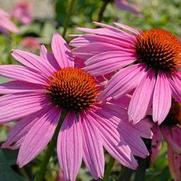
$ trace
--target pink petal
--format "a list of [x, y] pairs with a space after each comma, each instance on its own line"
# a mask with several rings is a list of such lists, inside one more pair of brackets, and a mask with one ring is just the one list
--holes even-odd
[[132, 41], [128, 40], [127, 39], [125, 36], [121, 36], [120, 34], [119, 39], [112, 38], [112, 37], [96, 35], [97, 34], [84, 34], [86, 35], [78, 36], [78, 37], [73, 39], [70, 43], [71, 46], [78, 47], [88, 45], [90, 43], [99, 43], [97, 42], [107, 43], [115, 45], [126, 48], [132, 48], [133, 50], [134, 46], [134, 43]]
[[[128, 121], [127, 111], [121, 108], [117, 105], [111, 104], [106, 104], [108, 105], [104, 105], [103, 109], [100, 110], [96, 113], [100, 115], [100, 117], [106, 117], [115, 127], [118, 131], [121, 136], [122, 137], [123, 137], [125, 142], [128, 144], [131, 149], [131, 150], [133, 153], [133, 155], [138, 156], [144, 158], [148, 156], [149, 154], [149, 153], [142, 139], [141, 138], [142, 133], [138, 133], [140, 132]], [[150, 127], [146, 128], [145, 126], [145, 129], [151, 133], [151, 131]]]
[[80, 121], [78, 121], [75, 114], [73, 113], [69, 113], [66, 117], [62, 125], [61, 130], [58, 137], [57, 148], [59, 162], [64, 176], [65, 180], [68, 180], [75, 181], [80, 167], [81, 166], [82, 154], [82, 137], [81, 130]]
[[12, 53], [11, 53], [14, 58], [19, 62], [25, 66], [29, 68], [39, 72], [43, 75], [43, 73], [46, 77], [49, 76], [53, 73], [53, 71], [50, 66], [50, 64], [45, 61], [44, 60], [43, 58], [34, 54], [27, 52], [19, 50], [13, 50]]
[[151, 119], [146, 117], [146, 118], [143, 119], [136, 124], [132, 125], [132, 126], [135, 130], [135, 132], [136, 130], [138, 135], [139, 133], [141, 137], [151, 139], [153, 137], [153, 133], [152, 133], [151, 129], [153, 126], [152, 120]]
[[45, 106], [49, 104], [50, 104], [43, 95], [35, 93], [28, 93], [26, 94], [6, 95], [0, 97], [0, 108], [1, 106], [0, 113], [0, 123], [1, 123], [14, 120], [14, 119], [18, 119], [29, 114], [36, 112], [40, 110]]
[[93, 43], [90, 43], [84, 46], [78, 47], [73, 49], [73, 53], [79, 57], [84, 59], [85, 58], [84, 54], [86, 54], [86, 58], [89, 58], [94, 55], [108, 51], [123, 51], [127, 53], [134, 53], [134, 49], [128, 49], [117, 45], [101, 42], [97, 42]]
[[137, 167], [137, 163], [129, 146], [125, 141], [123, 137], [119, 133], [112, 122], [107, 119], [101, 117], [103, 116], [98, 116], [97, 114], [92, 112], [91, 114], [91, 118], [90, 118], [94, 123], [100, 132], [101, 138], [102, 136], [104, 146], [107, 151], [117, 160], [123, 165], [132, 169], [136, 169]]
[[57, 61], [54, 56], [53, 53], [49, 53], [44, 45], [41, 45], [40, 50], [40, 55], [49, 66], [51, 67], [52, 71], [56, 71], [60, 69], [61, 69], [61, 68], [57, 62]]
[[90, 117], [85, 114], [85, 115], [80, 116], [82, 117], [82, 123], [81, 121], [82, 129], [83, 147], [83, 158], [85, 163], [91, 174], [95, 179], [102, 178], [104, 174], [104, 154], [103, 149], [102, 140], [96, 127], [94, 126]]
[[114, 23], [115, 26], [126, 31], [130, 31], [129, 32], [136, 35], [140, 34], [140, 31], [135, 28], [133, 28], [124, 24], [120, 23]]
[[14, 148], [14, 144], [15, 146], [16, 142], [20, 142], [19, 141], [22, 143], [26, 135], [30, 130], [33, 125], [39, 120], [39, 117], [41, 117], [48, 112], [51, 108], [50, 106], [47, 106], [47, 108], [45, 108], [35, 113], [34, 113], [22, 118], [20, 121], [18, 121], [14, 127], [12, 127], [9, 133], [8, 137], [6, 141], [2, 146], [4, 148]]
[[[105, 36], [110, 36], [110, 37], [115, 39], [119, 39], [119, 36], [125, 36], [123, 32], [115, 32], [107, 28], [98, 28], [94, 29], [84, 28], [77, 28], [78, 30], [86, 33], [101, 35], [102, 37], [102, 35]], [[127, 36], [127, 42], [128, 40], [134, 42], [132, 37]]]
[[128, 53], [128, 54], [117, 51], [109, 51], [111, 52], [107, 52], [101, 53], [92, 57], [85, 62], [86, 65], [84, 69], [85, 70], [89, 72], [94, 75], [103, 75], [109, 73], [110, 73], [123, 67], [134, 62], [136, 58], [131, 54]]
[[116, 34], [115, 35], [119, 33], [119, 37], [118, 35], [117, 38], [118, 40], [120, 35], [121, 36], [125, 36], [125, 39], [129, 40], [127, 39], [129, 39], [133, 41], [134, 43], [136, 39], [136, 36], [132, 34], [128, 33], [130, 32], [124, 31], [116, 27], [106, 24], [98, 22], [94, 22], [95, 25], [96, 23], [96, 25], [107, 29], [113, 32], [112, 33], [112, 34]]
[[24, 67], [19, 65], [0, 65], [0, 75], [5, 77], [19, 80], [32, 83], [43, 85], [46, 85], [48, 79], [44, 79], [46, 78], [44, 77], [40, 74], [38, 74], [38, 73]]
[[6, 30], [11, 32], [18, 33], [19, 31], [19, 30], [15, 24], [12, 23], [14, 22], [11, 22], [9, 18], [5, 17], [1, 17], [0, 26], [0, 27], [6, 31]]
[[9, 82], [8, 82], [0, 84], [0, 94], [20, 93], [25, 92], [23, 93], [28, 92], [44, 92], [44, 87], [40, 85], [36, 84], [28, 83], [29, 82], [17, 81], [11, 81]]
[[57, 109], [52, 107], [48, 112], [40, 117], [39, 118], [26, 135], [22, 144], [20, 148], [17, 160], [18, 165], [21, 167], [22, 167], [28, 163], [36, 157], [47, 145], [51, 139], [53, 135], [59, 120], [60, 116], [60, 110]]
[[59, 64], [61, 68], [69, 67], [73, 67], [74, 65], [72, 54], [67, 44], [63, 38], [57, 33], [56, 32], [53, 36], [51, 46], [52, 46], [52, 50], [54, 55], [56, 59], [58, 64]]
[[151, 144], [151, 162], [153, 163], [155, 162], [158, 155], [161, 150], [162, 143], [163, 139], [161, 134], [160, 129], [156, 124], [155, 127], [154, 125], [152, 129], [153, 133], [153, 136]]
[[143, 65], [135, 64], [137, 65], [132, 65], [120, 70], [120, 71], [115, 74], [108, 83], [108, 84], [102, 94], [103, 98], [111, 97], [118, 98], [125, 94], [126, 93], [130, 92], [133, 89], [138, 85], [142, 78], [145, 74], [145, 69]]
[[150, 101], [152, 97], [153, 91], [155, 84], [155, 76], [153, 72], [151, 71], [144, 76], [144, 77], [134, 92], [129, 105], [128, 112], [128, 114], [131, 121], [132, 119], [134, 123], [136, 123], [143, 119], [146, 114]]
[[174, 151], [175, 152], [178, 154], [181, 154], [181, 144], [180, 140], [181, 134], [181, 128], [176, 126], [172, 127], [163, 127], [162, 126], [161, 131], [163, 135], [163, 136], [170, 146]]
[[154, 91], [153, 98], [153, 120], [154, 122], [158, 122], [158, 124], [161, 124], [164, 120], [168, 114], [171, 106], [171, 89], [166, 75], [160, 73], [160, 74], [157, 75], [157, 78]]

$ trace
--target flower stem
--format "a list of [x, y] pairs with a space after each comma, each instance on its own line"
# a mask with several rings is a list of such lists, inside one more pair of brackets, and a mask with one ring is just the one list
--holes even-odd
[[76, 0], [70, 0], [69, 3], [67, 10], [67, 11], [64, 23], [64, 29], [62, 35], [65, 39], [65, 36], [67, 31], [68, 25], [68, 23], [72, 14], [73, 10]]
[[144, 159], [140, 159], [139, 162], [139, 166], [135, 173], [134, 181], [140, 181], [140, 180], [144, 181], [145, 179], [146, 170], [149, 166], [150, 160], [150, 158], [148, 157]]
[[104, 177], [102, 181], [108, 181], [109, 179], [109, 177], [110, 175], [115, 162], [114, 158], [110, 157], [110, 159], [107, 166]]
[[97, 21], [100, 22], [102, 21], [104, 14], [105, 11], [108, 4], [109, 4], [110, 0], [103, 0], [103, 3], [98, 13], [98, 16]]
[[122, 166], [120, 174], [117, 179], [117, 181], [121, 181], [119, 180], [124, 181], [130, 181], [130, 180], [132, 176], [135, 171], [123, 166]]
[[51, 156], [52, 155], [57, 142], [57, 138], [60, 130], [60, 128], [66, 115], [66, 112], [62, 112], [60, 119], [54, 134], [52, 139], [49, 145], [48, 146], [47, 151], [46, 149], [45, 153], [42, 163], [41, 161], [40, 170], [39, 172], [34, 179], [34, 181], [43, 181], [44, 179], [44, 178], [46, 171], [49, 160]]

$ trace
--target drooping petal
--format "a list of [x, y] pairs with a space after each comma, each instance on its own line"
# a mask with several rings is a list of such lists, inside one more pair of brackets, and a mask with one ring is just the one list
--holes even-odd
[[56, 32], [53, 36], [51, 46], [52, 46], [52, 50], [54, 55], [56, 59], [58, 64], [59, 64], [61, 68], [69, 67], [73, 67], [74, 65], [73, 58], [70, 50], [67, 44], [63, 38], [57, 33]]
[[125, 94], [126, 93], [130, 92], [133, 89], [138, 85], [142, 78], [145, 74], [144, 66], [140, 65], [132, 65], [120, 70], [120, 71], [115, 74], [108, 83], [108, 84], [102, 94], [103, 99], [106, 98], [111, 97], [118, 98]]
[[11, 53], [14, 58], [19, 62], [25, 66], [36, 71], [40, 72], [42, 75], [49, 76], [53, 73], [53, 70], [51, 69], [50, 64], [45, 61], [44, 60], [43, 58], [34, 54], [20, 50], [17, 49], [16, 51], [16, 49], [11, 52], [13, 53]]
[[68, 180], [75, 181], [79, 169], [81, 165], [82, 155], [82, 138], [80, 122], [74, 113], [69, 113], [66, 117], [63, 123], [58, 137], [57, 146], [58, 157], [59, 161], [65, 180]]
[[19, 80], [32, 83], [43, 85], [46, 85], [48, 80], [48, 76], [47, 79], [40, 74], [22, 66], [18, 65], [0, 65], [0, 75], [5, 77], [17, 80]]
[[95, 127], [90, 118], [90, 117], [85, 114], [85, 115], [80, 116], [82, 117], [81, 121], [82, 129], [83, 147], [83, 159], [87, 167], [91, 173], [91, 174], [95, 179], [102, 178], [104, 174], [104, 155], [102, 141], [101, 137], [100, 137], [98, 129]]
[[18, 119], [32, 113], [36, 112], [40, 110], [45, 106], [50, 104], [48, 100], [43, 95], [36, 93], [28, 93], [24, 94], [6, 95], [0, 97], [0, 108], [1, 106], [0, 113], [0, 123], [2, 123], [13, 120]]
[[56, 108], [52, 107], [48, 112], [39, 117], [39, 118], [26, 135], [22, 144], [20, 148], [17, 160], [18, 165], [21, 167], [22, 167], [28, 163], [36, 157], [47, 145], [51, 139], [53, 135], [59, 120], [60, 116], [60, 110], [59, 110]]
[[[148, 156], [149, 154], [149, 153], [142, 139], [141, 138], [142, 133], [139, 133], [139, 130], [132, 124], [128, 121], [128, 119], [127, 110], [124, 109], [119, 107], [118, 105], [110, 104], [105, 104], [102, 109], [97, 112], [98, 115], [99, 113], [99, 116], [104, 118], [105, 117], [113, 124], [118, 131], [122, 138], [123, 136], [124, 140], [129, 146], [130, 147], [133, 154], [133, 155], [138, 156], [144, 158]], [[151, 133], [151, 131], [150, 127], [145, 127], [146, 131]]]
[[18, 121], [14, 127], [12, 127], [10, 131], [7, 139], [5, 143], [3, 143], [2, 147], [5, 148], [9, 148], [11, 149], [15, 147], [15, 144], [17, 147], [17, 143], [21, 142], [22, 143], [26, 135], [30, 130], [31, 128], [39, 119], [41, 117], [49, 111], [51, 107], [49, 106], [46, 107], [41, 110], [37, 112], [24, 117], [20, 120]]
[[103, 75], [109, 73], [110, 73], [123, 67], [134, 62], [136, 58], [136, 57], [133, 56], [133, 54], [124, 54], [123, 52], [117, 51], [110, 51], [102, 53], [101, 53], [92, 57], [85, 62], [85, 66], [86, 65], [84, 69], [85, 70], [89, 72], [94, 75]]
[[30, 82], [16, 81], [11, 81], [9, 82], [8, 82], [0, 84], [0, 94], [7, 94], [28, 92], [39, 92], [39, 93], [44, 91], [44, 87], [40, 85], [36, 84], [28, 83]]
[[158, 74], [153, 95], [153, 120], [154, 122], [158, 122], [158, 124], [161, 124], [164, 120], [169, 112], [171, 105], [171, 89], [168, 81], [166, 76], [163, 74]]
[[91, 118], [90, 118], [94, 123], [100, 132], [101, 138], [102, 136], [104, 146], [107, 151], [117, 160], [123, 165], [132, 169], [136, 169], [138, 165], [129, 146], [125, 141], [124, 139], [119, 133], [112, 122], [107, 119], [107, 121], [104, 117], [104, 119], [96, 114], [92, 112], [91, 114]]
[[169, 79], [170, 84], [172, 91], [172, 93], [173, 97], [177, 100], [175, 101], [181, 102], [181, 75], [178, 71], [176, 74]]
[[151, 144], [151, 162], [153, 163], [155, 162], [158, 155], [161, 149], [162, 143], [163, 138], [162, 137], [160, 129], [157, 125], [154, 125], [152, 129], [153, 133], [153, 136]]
[[155, 84], [155, 80], [154, 73], [151, 71], [144, 76], [144, 77], [134, 92], [129, 105], [128, 111], [129, 119], [133, 121], [135, 123], [139, 122], [142, 118], [143, 119], [146, 114], [149, 104], [151, 100]]
[[181, 154], [181, 144], [180, 140], [181, 134], [181, 128], [176, 126], [170, 128], [168, 127], [163, 127], [162, 126], [161, 131], [163, 135], [163, 136], [170, 146], [174, 151], [175, 152], [178, 154]]

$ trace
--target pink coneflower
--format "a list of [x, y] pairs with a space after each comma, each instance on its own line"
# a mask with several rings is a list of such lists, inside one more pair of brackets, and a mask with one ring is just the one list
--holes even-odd
[[181, 102], [181, 73], [180, 69], [181, 63], [181, 43], [174, 35], [167, 31], [162, 29], [154, 29], [143, 31], [138, 30], [121, 24], [115, 23], [118, 28], [99, 23], [95, 23], [103, 28], [96, 29], [80, 28], [81, 31], [88, 33], [75, 39], [71, 42], [72, 46], [77, 46], [74, 51], [77, 56], [88, 59], [85, 63], [86, 65], [85, 70], [96, 75], [103, 75], [111, 72], [118, 71], [109, 82], [102, 95], [104, 98], [105, 96], [116, 98], [120, 97], [122, 95], [135, 89], [132, 98], [130, 102], [128, 111], [129, 117], [135, 123], [139, 122], [145, 115], [149, 107], [152, 108], [153, 121], [159, 124], [165, 119], [170, 109], [172, 97], [179, 102]]
[[155, 125], [153, 128], [153, 137], [152, 141], [151, 158], [152, 163], [154, 163], [161, 149], [162, 141], [165, 140], [167, 141], [168, 145], [168, 151], [167, 149], [169, 165], [170, 171], [175, 181], [181, 181], [181, 144], [180, 140], [181, 134], [181, 127], [180, 129], [181, 121], [181, 104], [179, 104], [174, 101], [172, 104], [171, 110], [170, 111], [168, 115], [160, 127], [159, 127]]
[[15, 33], [19, 32], [19, 31], [15, 24], [11, 21], [10, 16], [9, 14], [4, 11], [5, 10], [0, 9], [0, 20], [1, 18], [0, 25], [0, 32], [6, 32], [4, 33], [11, 32]]
[[74, 66], [74, 59], [66, 43], [60, 35], [54, 34], [52, 41], [52, 49], [53, 53], [47, 53], [46, 47], [42, 46], [41, 51], [41, 56], [37, 56], [33, 54], [19, 50], [13, 50], [12, 55], [22, 65], [0, 65], [0, 75], [13, 79], [12, 81], [0, 85], [0, 93], [5, 95], [0, 97], [0, 122], [3, 123], [13, 120], [18, 120], [16, 125], [10, 133], [8, 138], [3, 147], [15, 149], [20, 147], [17, 162], [21, 168], [33, 159], [47, 146], [53, 135], [59, 121], [62, 111], [67, 113], [60, 130], [57, 143], [57, 151], [59, 161], [65, 180], [75, 180], [83, 158], [83, 160], [94, 178], [99, 178], [103, 177], [104, 171], [104, 156], [103, 147], [116, 159], [125, 166], [134, 169], [137, 167], [137, 163], [133, 155], [144, 157], [148, 156], [148, 152], [141, 137], [151, 137], [150, 126], [148, 122], [142, 121], [136, 125], [129, 124], [126, 110], [120, 106], [110, 102], [106, 102], [99, 97], [102, 88], [92, 75], [80, 68]]
[[25, 0], [20, 0], [22, 1], [19, 1], [13, 9], [12, 12], [12, 16], [17, 19], [17, 20], [23, 24], [30, 24], [32, 21], [32, 7], [31, 3]]
[[141, 16], [140, 10], [135, 4], [131, 3], [127, 0], [116, 0], [114, 1], [117, 7], [122, 10], [127, 11], [134, 14], [138, 16]]

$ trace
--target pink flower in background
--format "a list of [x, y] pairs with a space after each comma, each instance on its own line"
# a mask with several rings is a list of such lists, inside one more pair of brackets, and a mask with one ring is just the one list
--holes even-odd
[[180, 126], [181, 122], [181, 105], [175, 102], [173, 104], [172, 102], [172, 107], [167, 117], [164, 121], [162, 125], [159, 127], [155, 125], [152, 130], [153, 130], [152, 146], [151, 153], [151, 162], [154, 163], [161, 149], [163, 139], [164, 140], [166, 140], [168, 144], [168, 151], [167, 149], [169, 165], [170, 171], [175, 181], [181, 181], [181, 144], [180, 140], [181, 136], [181, 130]]
[[32, 6], [30, 2], [25, 0], [22, 0], [18, 2], [12, 11], [12, 16], [17, 19], [17, 20], [23, 24], [30, 24], [32, 21]]
[[138, 16], [141, 16], [140, 9], [135, 5], [131, 3], [127, 0], [115, 0], [115, 3], [116, 5], [119, 9], [127, 11], [134, 14]]
[[23, 48], [36, 51], [37, 50], [40, 48], [40, 44], [37, 38], [33, 37], [25, 37], [25, 39], [24, 37], [20, 43]]
[[5, 33], [9, 32], [18, 33], [19, 31], [19, 30], [13, 22], [11, 21], [10, 16], [9, 14], [4, 11], [5, 10], [0, 9], [0, 20], [1, 18], [0, 25], [0, 31]]
[[102, 96], [111, 97], [115, 99], [133, 90], [134, 92], [128, 108], [129, 119], [136, 123], [143, 119], [150, 107], [152, 110], [153, 121], [161, 124], [166, 117], [170, 109], [172, 98], [181, 103], [181, 43], [175, 36], [166, 30], [158, 29], [153, 29], [144, 31], [140, 31], [122, 24], [115, 23], [115, 27], [99, 23], [95, 23], [102, 28], [93, 29], [83, 28], [79, 28], [79, 30], [87, 33], [72, 40], [71, 45], [76, 47], [74, 50], [75, 55], [84, 59], [88, 59], [85, 62], [86, 67], [84, 69], [89, 72], [94, 74], [95, 76], [102, 75], [117, 71], [117, 72], [111, 79], [103, 92]]
[[0, 98], [0, 123], [5, 123], [13, 120], [17, 120], [16, 126], [12, 128], [7, 140], [3, 145], [4, 148], [19, 149], [17, 161], [20, 167], [24, 166], [36, 157], [47, 145], [52, 138], [60, 118], [62, 111], [66, 111], [67, 113], [60, 130], [57, 143], [57, 151], [59, 163], [65, 180], [74, 181], [81, 165], [82, 159], [90, 172], [95, 179], [103, 177], [104, 173], [104, 152], [103, 147], [117, 160], [123, 165], [133, 169], [137, 169], [137, 162], [133, 155], [145, 158], [149, 154], [141, 138], [143, 137], [147, 138], [151, 138], [150, 123], [146, 121], [142, 121], [133, 126], [128, 120], [127, 109], [118, 105], [113, 102], [107, 102], [99, 96], [102, 91], [101, 83], [95, 80], [93, 76], [82, 69], [74, 66], [74, 58], [66, 43], [60, 35], [54, 34], [52, 41], [52, 49], [53, 53], [48, 53], [46, 48], [42, 46], [40, 56], [19, 50], [13, 50], [11, 55], [22, 65], [0, 65], [0, 75], [12, 79], [11, 81], [0, 85], [0, 94], [4, 94]]

